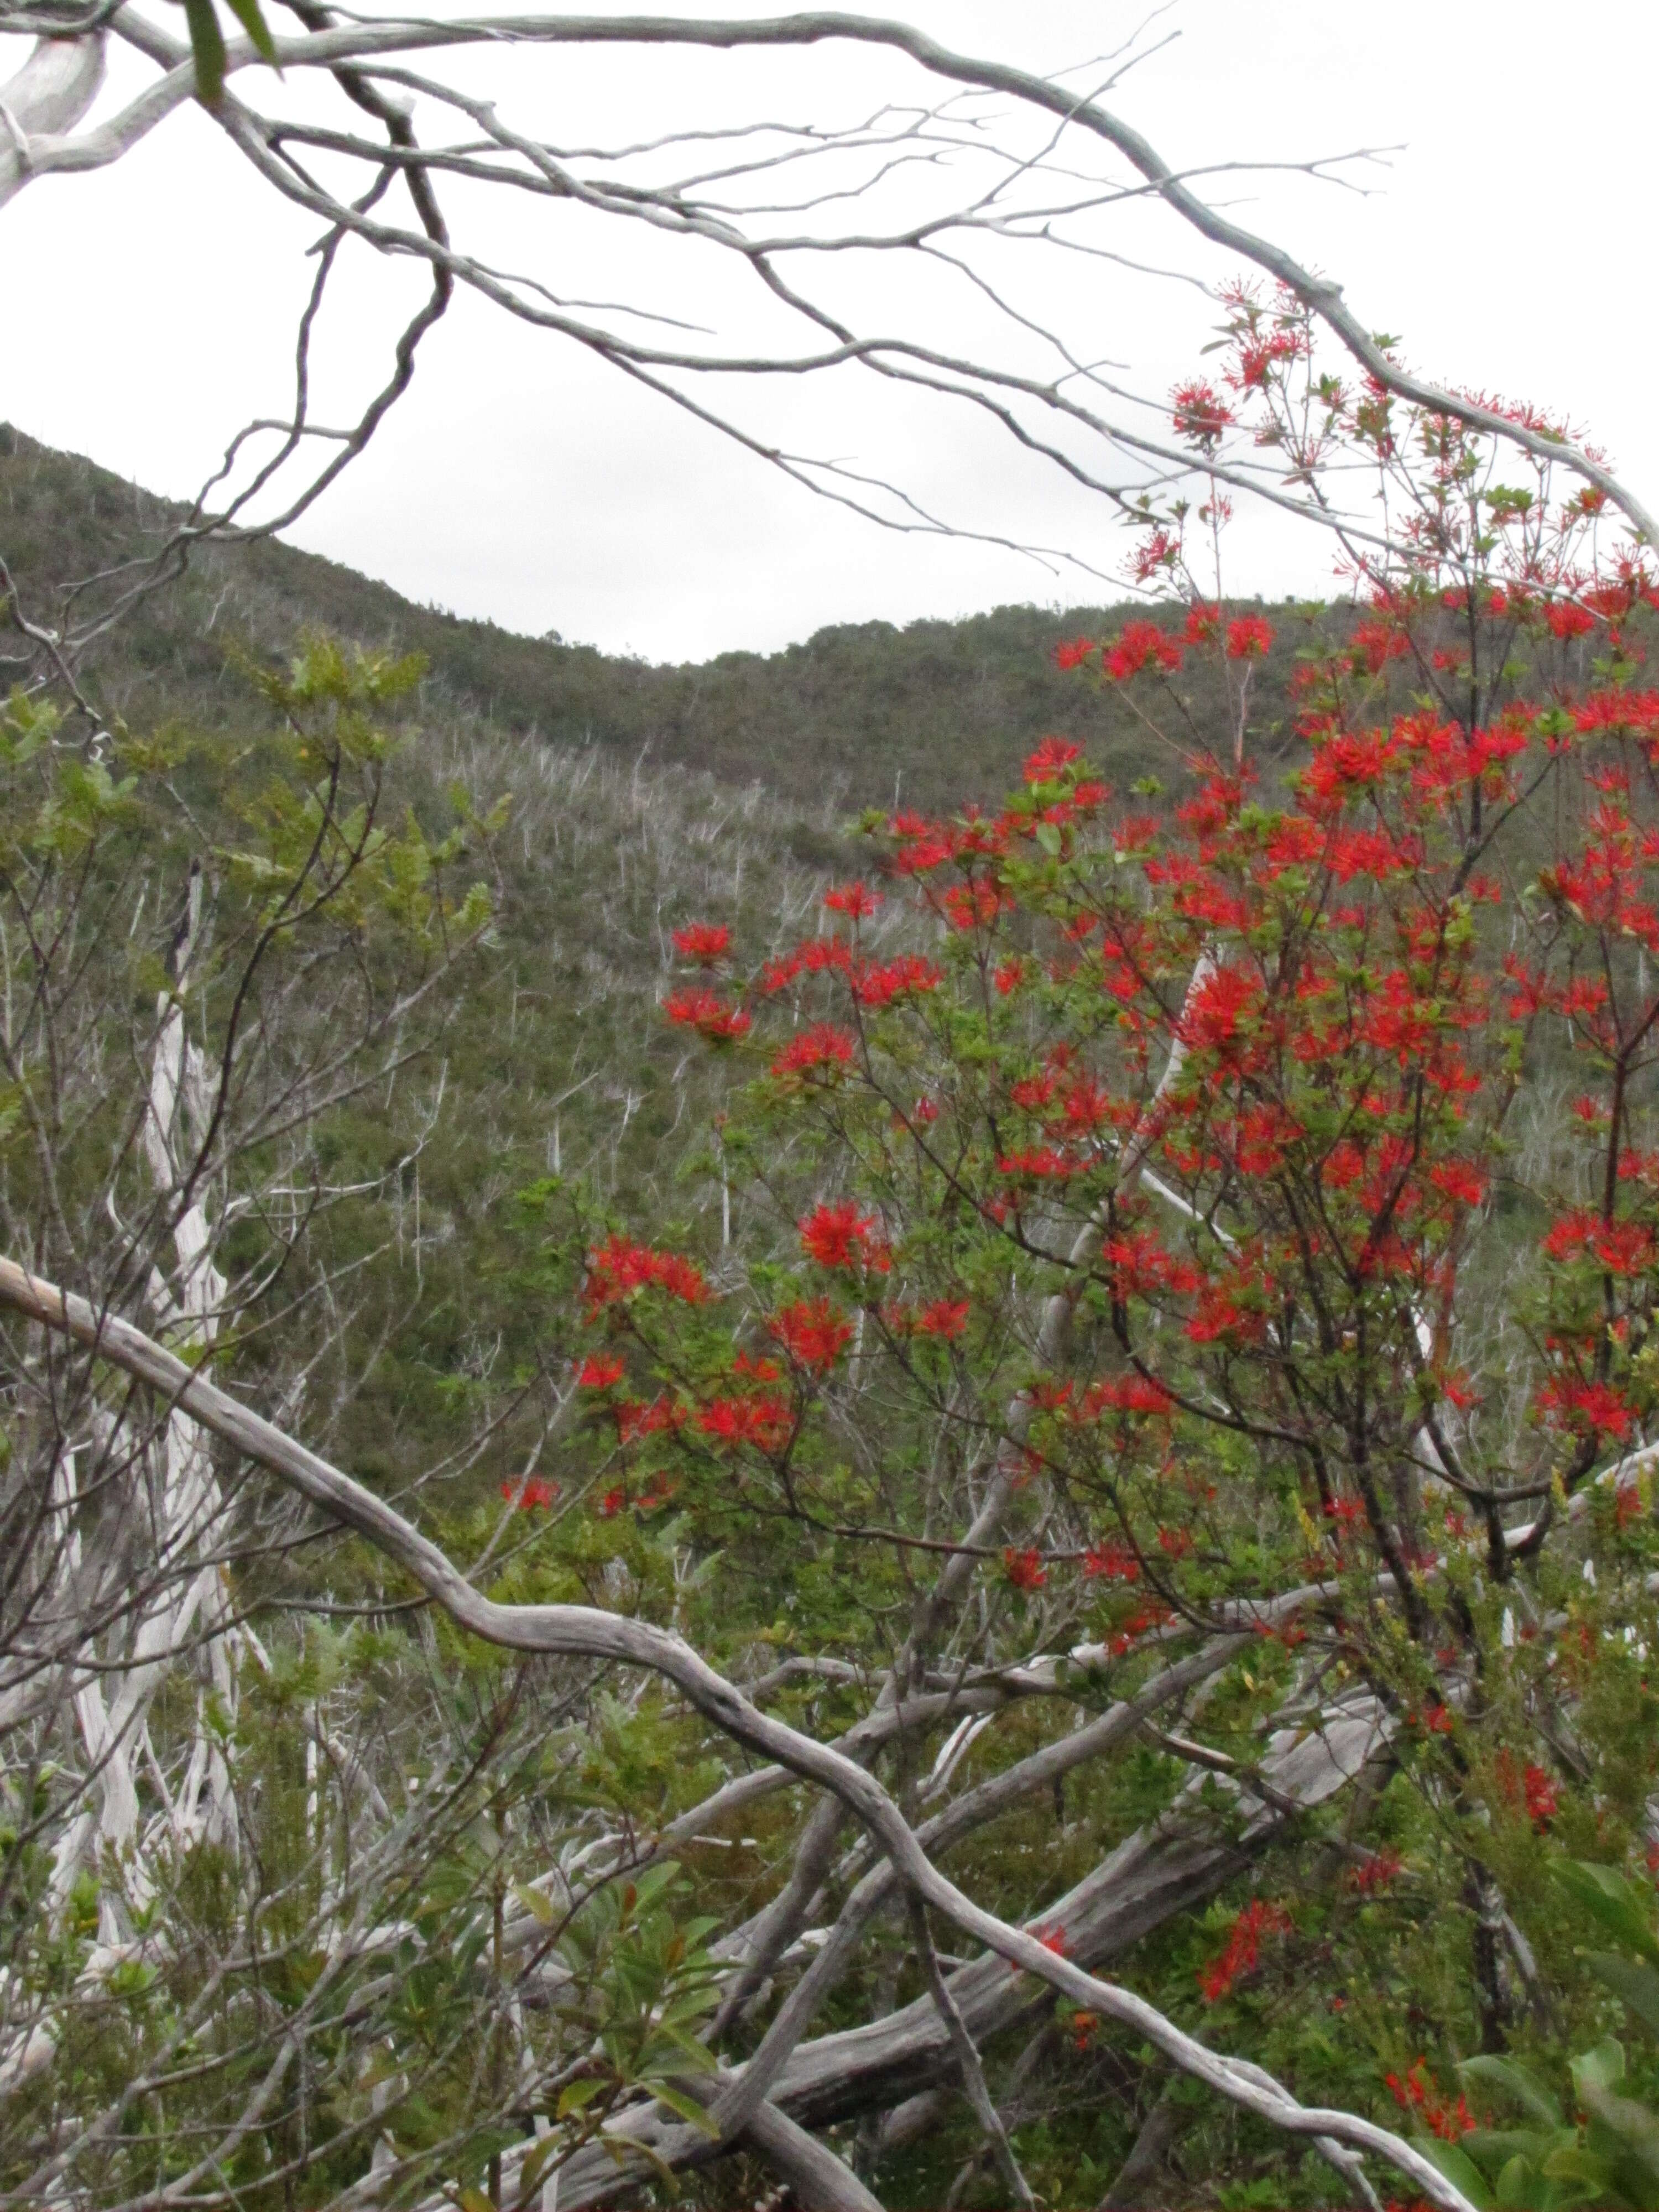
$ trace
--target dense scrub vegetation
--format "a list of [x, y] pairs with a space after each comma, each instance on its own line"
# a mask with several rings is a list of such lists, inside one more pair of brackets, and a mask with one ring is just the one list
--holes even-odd
[[[633, 2192], [741, 2207], [785, 2179], [800, 2203], [1272, 2205], [1401, 2191], [1454, 2207], [1654, 2203], [1654, 1504], [1656, 784], [1659, 710], [1641, 665], [1659, 585], [1540, 465], [1524, 499], [1465, 433], [1337, 391], [1320, 398], [1328, 443], [1403, 477], [1423, 526], [1334, 613], [1229, 607], [1194, 587], [1176, 516], [1155, 519], [1146, 563], [1176, 607], [849, 634], [702, 672], [634, 669], [428, 614], [276, 546], [216, 553], [114, 632], [88, 671], [107, 729], [20, 695], [7, 713], [0, 1203], [7, 1255], [90, 1301], [90, 1348], [14, 1284], [8, 1355], [0, 2187], [20, 2203], [579, 2206]], [[0, 510], [34, 578], [87, 571], [163, 520], [82, 465], [12, 441]], [[957, 1889], [912, 1894], [799, 1748], [826, 1744], [871, 1774]], [[1306, 318], [1237, 302], [1237, 389], [1269, 410], [1313, 373]], [[252, 1404], [351, 1476], [329, 1510], [233, 1437]], [[463, 1633], [432, 1560], [367, 1508], [394, 1504], [491, 1599], [495, 1641]], [[121, 1360], [136, 1322], [219, 1378], [219, 1400]], [[830, 753], [873, 802], [856, 829], [805, 798]], [[1176, 421], [1212, 456], [1234, 410], [1194, 386]], [[290, 637], [320, 617], [369, 649]], [[690, 1652], [744, 1693], [706, 1696]]]

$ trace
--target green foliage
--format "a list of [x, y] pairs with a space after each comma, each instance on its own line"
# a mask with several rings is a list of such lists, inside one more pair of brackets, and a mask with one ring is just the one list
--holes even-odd
[[[214, 0], [184, 0], [199, 97], [208, 107], [216, 106], [222, 99], [228, 54]], [[260, 57], [275, 66], [276, 47], [258, 0], [226, 0]]]
[[[1659, 2201], [1659, 2063], [1651, 2058], [1632, 2075], [1624, 2044], [1609, 2035], [1570, 2061], [1573, 2119], [1534, 2068], [1514, 2057], [1483, 2054], [1463, 2062], [1458, 2072], [1473, 2091], [1486, 2091], [1520, 2118], [1510, 2124], [1478, 2125], [1453, 2142], [1423, 2137], [1423, 2147], [1444, 2172], [1484, 2212], [1573, 2212], [1597, 2204], [1620, 2208], [1621, 2212], [1650, 2212]], [[1589, 1954], [1584, 1962], [1656, 2043], [1659, 2043], [1659, 1942], [1653, 1931], [1651, 1899], [1619, 1869], [1602, 1864], [1565, 1861], [1553, 1868], [1558, 1884], [1581, 1912], [1617, 1938], [1621, 1951]]]

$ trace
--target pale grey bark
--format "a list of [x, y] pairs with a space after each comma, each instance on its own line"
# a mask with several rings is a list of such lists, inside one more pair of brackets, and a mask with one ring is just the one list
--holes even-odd
[[[1470, 2212], [1467, 2200], [1420, 2152], [1391, 2131], [1352, 2113], [1306, 2106], [1255, 2069], [1212, 2052], [1136, 1995], [1094, 1977], [1033, 1931], [1013, 1926], [981, 1907], [939, 1870], [880, 1782], [844, 1756], [759, 1711], [678, 1636], [647, 1623], [579, 1605], [503, 1605], [477, 1592], [444, 1553], [390, 1505], [185, 1364], [132, 1325], [0, 1258], [0, 1304], [82, 1346], [151, 1388], [400, 1567], [463, 1628], [507, 1650], [616, 1661], [662, 1675], [722, 1733], [836, 1796], [870, 1833], [900, 1882], [994, 1955], [961, 1971], [974, 1987], [969, 2002], [951, 1990], [974, 2033], [974, 2003], [1012, 1968], [1047, 1984], [1056, 1993], [1139, 2034], [1170, 2062], [1242, 2108], [1298, 2137], [1325, 2138], [1384, 2158], [1444, 2212]], [[1364, 1761], [1384, 1723], [1371, 1710], [1338, 1715], [1321, 1735], [1269, 1747], [1274, 1798], [1297, 1797], [1302, 1779], [1325, 1795], [1344, 1784]], [[871, 2029], [836, 2040], [868, 2060]], [[929, 2002], [930, 2044], [945, 2033]], [[1095, 1894], [1095, 1917], [1111, 1917], [1111, 1901]], [[1273, 1814], [1266, 1804], [1244, 1826]]]
[[77, 39], [40, 39], [21, 70], [0, 88], [0, 206], [15, 195], [34, 173], [32, 150], [33, 139], [52, 140], [71, 132], [88, 113], [105, 79], [106, 33], [99, 29]]

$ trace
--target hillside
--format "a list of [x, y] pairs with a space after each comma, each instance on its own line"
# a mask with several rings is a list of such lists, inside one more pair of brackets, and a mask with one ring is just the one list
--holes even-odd
[[[707, 772], [726, 782], [763, 781], [782, 798], [849, 812], [894, 797], [934, 811], [1000, 795], [1033, 741], [1054, 729], [1080, 738], [1122, 780], [1179, 767], [1153, 750], [1122, 699], [1054, 667], [1052, 648], [1063, 638], [1109, 632], [1134, 609], [1005, 607], [959, 621], [834, 627], [775, 655], [731, 652], [702, 665], [653, 665], [415, 605], [386, 586], [323, 558], [273, 542], [201, 550], [185, 577], [143, 603], [94, 653], [88, 673], [104, 706], [141, 726], [181, 715], [211, 727], [240, 711], [224, 683], [226, 647], [237, 641], [281, 653], [307, 628], [427, 656], [430, 670], [421, 707], [433, 720], [457, 708], [511, 733]], [[39, 607], [63, 586], [155, 552], [184, 511], [79, 457], [55, 452], [0, 425], [0, 548], [28, 600]], [[1260, 689], [1256, 720], [1266, 736], [1280, 719], [1295, 629], [1281, 623], [1281, 639]], [[1199, 684], [1189, 708], [1199, 728], [1213, 729], [1218, 704]], [[820, 856], [803, 823], [799, 857]]]

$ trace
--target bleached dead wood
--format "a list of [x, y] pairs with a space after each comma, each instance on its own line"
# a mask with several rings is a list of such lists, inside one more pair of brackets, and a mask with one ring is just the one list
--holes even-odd
[[28, 179], [33, 169], [31, 140], [55, 140], [72, 132], [89, 110], [105, 78], [106, 33], [98, 28], [78, 38], [39, 39], [23, 66], [0, 88], [0, 205], [15, 195]]
[[[853, 1761], [758, 1710], [678, 1637], [645, 1622], [577, 1605], [502, 1605], [475, 1590], [445, 1553], [381, 1499], [191, 1370], [134, 1326], [0, 1258], [0, 1304], [87, 1348], [154, 1389], [398, 1566], [461, 1627], [490, 1643], [527, 1653], [606, 1659], [660, 1674], [724, 1735], [835, 1795], [866, 1830], [891, 1867], [894, 1878], [1004, 1964], [980, 1960], [964, 1972], [989, 1978], [1011, 1968], [1035, 1977], [1061, 1996], [1139, 2034], [1168, 2061], [1234, 2104], [1296, 2136], [1330, 2139], [1386, 2160], [1445, 2212], [1469, 2212], [1467, 2199], [1409, 2142], [1356, 2114], [1304, 2106], [1287, 2091], [1203, 2045], [1133, 1993], [1097, 1978], [1026, 1929], [1012, 1925], [980, 1906], [936, 1868], [884, 1787]], [[971, 2031], [978, 1987], [958, 2003]], [[929, 2003], [930, 2041], [942, 2040], [945, 2031]], [[1351, 1724], [1372, 1742], [1376, 1723], [1356, 1717]], [[1086, 1903], [1111, 1918], [1110, 1901], [1091, 1894]], [[1321, 1772], [1328, 1765], [1322, 1746], [1311, 1756]], [[1074, 1894], [1067, 1906], [1080, 1916], [1084, 1905]], [[1309, 1758], [1299, 1744], [1289, 1754]]]

